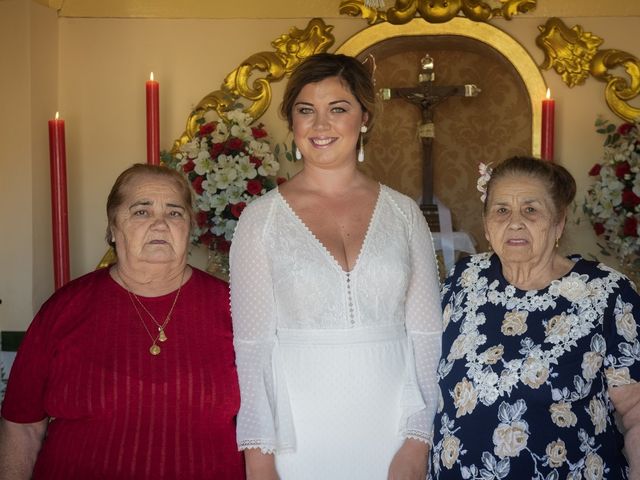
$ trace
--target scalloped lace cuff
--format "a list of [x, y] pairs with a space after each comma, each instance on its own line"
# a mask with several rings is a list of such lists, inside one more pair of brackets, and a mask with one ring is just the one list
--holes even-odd
[[244, 440], [238, 444], [238, 450], [242, 451], [250, 449], [260, 449], [261, 453], [266, 454], [275, 454], [276, 449], [274, 445], [269, 442], [266, 442], [262, 440]]
[[402, 436], [406, 439], [411, 438], [422, 442], [432, 447], [433, 445], [433, 434], [425, 434], [424, 432], [416, 430], [407, 430], [402, 433]]

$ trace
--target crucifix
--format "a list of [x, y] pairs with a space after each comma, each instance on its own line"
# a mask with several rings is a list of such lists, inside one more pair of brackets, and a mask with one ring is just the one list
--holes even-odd
[[399, 88], [381, 88], [381, 94], [384, 101], [396, 98], [400, 98], [417, 106], [421, 109], [422, 119], [418, 129], [418, 134], [421, 140], [423, 154], [422, 197], [420, 207], [432, 231], [440, 231], [438, 211], [433, 192], [433, 167], [432, 148], [435, 135], [435, 128], [433, 118], [433, 111], [436, 106], [452, 96], [471, 97], [477, 96], [481, 91], [475, 84], [443, 86], [434, 84], [435, 79], [434, 64], [433, 58], [427, 53], [421, 60], [421, 68], [418, 78], [419, 85], [415, 87]]

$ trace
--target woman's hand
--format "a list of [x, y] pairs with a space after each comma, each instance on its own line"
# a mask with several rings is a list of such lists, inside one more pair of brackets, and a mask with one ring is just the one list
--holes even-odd
[[608, 392], [616, 410], [621, 416], [624, 429], [625, 451], [630, 468], [630, 473], [629, 480], [640, 480], [640, 382], [635, 384], [613, 387], [609, 388]]
[[31, 478], [34, 466], [45, 435], [48, 423], [48, 418], [39, 422], [26, 424], [21, 424], [12, 422], [2, 419], [0, 422], [0, 479], [22, 480], [21, 479], [27, 480]]
[[275, 456], [272, 454], [265, 454], [259, 449], [252, 449], [244, 450], [245, 462], [246, 466], [247, 480], [279, 480], [275, 465]]
[[389, 470], [388, 480], [425, 480], [427, 472], [427, 462], [429, 451], [429, 445], [421, 441], [414, 439], [406, 439], [403, 444], [393, 457]]

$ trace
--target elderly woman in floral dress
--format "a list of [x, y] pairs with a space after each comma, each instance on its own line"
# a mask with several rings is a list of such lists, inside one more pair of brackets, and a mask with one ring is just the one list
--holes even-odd
[[[514, 157], [498, 165], [494, 171], [484, 170], [477, 186], [483, 193], [485, 234], [494, 252], [475, 255], [460, 261], [443, 287], [444, 325], [443, 354], [438, 371], [442, 399], [434, 425], [435, 433], [431, 474], [432, 479], [640, 479], [640, 384], [640, 346], [636, 325], [640, 314], [640, 298], [628, 278], [602, 264], [575, 257], [562, 257], [556, 249], [566, 221], [566, 209], [575, 196], [575, 181], [562, 166], [526, 157]], [[618, 431], [613, 412], [619, 414], [625, 433]]]

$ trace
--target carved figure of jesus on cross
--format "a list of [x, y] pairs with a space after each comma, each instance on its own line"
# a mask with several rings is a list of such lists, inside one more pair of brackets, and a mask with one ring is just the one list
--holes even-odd
[[415, 87], [397, 88], [382, 88], [381, 93], [383, 100], [390, 100], [396, 98], [401, 98], [419, 107], [422, 114], [422, 121], [418, 129], [418, 134], [421, 140], [423, 155], [422, 198], [420, 207], [427, 220], [432, 231], [439, 231], [439, 223], [437, 206], [434, 199], [433, 186], [433, 155], [432, 151], [435, 128], [433, 117], [434, 108], [447, 99], [454, 96], [475, 97], [482, 91], [474, 84], [445, 86], [433, 84], [435, 80], [434, 59], [427, 53], [421, 60], [421, 68], [418, 79], [419, 86]]

